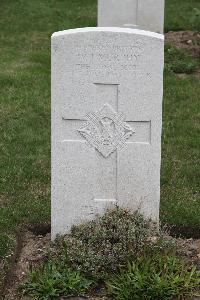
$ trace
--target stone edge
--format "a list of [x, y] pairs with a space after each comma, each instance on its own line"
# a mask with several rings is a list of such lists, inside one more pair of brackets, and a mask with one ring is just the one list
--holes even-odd
[[164, 40], [164, 35], [162, 34], [157, 33], [149, 31], [144, 30], [127, 28], [115, 27], [87, 27], [83, 28], [79, 28], [66, 30], [55, 32], [52, 34], [51, 38], [53, 39], [59, 37], [61, 37], [67, 35], [79, 33], [98, 32], [104, 32], [123, 33], [134, 34], [138, 35], [147, 36], [154, 38], [161, 39], [159, 40]]

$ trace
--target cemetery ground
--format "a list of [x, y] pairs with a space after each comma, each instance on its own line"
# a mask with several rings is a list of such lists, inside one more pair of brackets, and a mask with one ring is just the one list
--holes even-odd
[[[25, 239], [29, 246], [33, 239], [32, 247], [46, 246], [49, 242], [49, 237], [45, 235], [49, 231], [50, 211], [50, 37], [53, 32], [64, 29], [96, 25], [96, 2], [92, 0], [60, 1], [47, 1], [43, 0], [31, 1], [6, 1], [2, 0], [0, 5], [1, 43], [1, 66], [0, 71], [1, 93], [1, 182], [0, 241], [1, 271], [2, 283], [7, 265], [11, 260], [13, 264], [15, 256], [10, 256], [13, 250], [18, 256], [21, 245], [15, 240], [18, 235], [18, 241]], [[199, 132], [199, 97], [200, 93], [199, 64], [200, 39], [197, 32], [200, 28], [200, 6], [199, 1], [191, 0], [166, 0], [166, 12], [165, 31], [181, 31], [185, 33], [167, 33], [164, 91], [161, 185], [161, 224], [174, 225], [175, 230], [184, 232], [188, 238], [195, 236], [199, 238], [200, 199], [199, 194], [199, 149], [200, 145]], [[20, 239], [20, 228], [24, 228], [24, 223], [29, 228], [24, 237]], [[45, 236], [44, 241], [41, 235]]]

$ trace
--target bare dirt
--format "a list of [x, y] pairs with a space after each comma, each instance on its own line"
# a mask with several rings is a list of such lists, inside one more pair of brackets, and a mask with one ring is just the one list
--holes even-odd
[[169, 235], [174, 236], [172, 237], [178, 238], [180, 237], [184, 239], [190, 239], [192, 237], [194, 239], [200, 239], [200, 226], [193, 226], [177, 225], [173, 225], [168, 228]]
[[173, 32], [171, 31], [165, 34], [165, 41], [166, 43], [170, 43], [177, 47], [177, 48], [186, 50], [191, 56], [198, 58], [200, 58], [200, 32], [186, 31], [181, 31]]
[[18, 253], [16, 253], [16, 257], [14, 262], [7, 276], [5, 284], [4, 294], [5, 294], [3, 299], [8, 300], [16, 300], [21, 299], [25, 300], [31, 298], [25, 297], [20, 297], [17, 291], [20, 284], [23, 283], [26, 278], [27, 274], [30, 269], [30, 267], [38, 265], [45, 261], [46, 257], [46, 252], [50, 244], [50, 232], [44, 236], [35, 234], [29, 230], [25, 230], [20, 232], [17, 243], [18, 243]]
[[[171, 31], [165, 34], [165, 43], [169, 43], [173, 45], [179, 49], [182, 49], [186, 51], [191, 56], [200, 60], [200, 32], [186, 31], [179, 31], [175, 32]], [[192, 74], [196, 76], [198, 78], [200, 78], [200, 68], [197, 68]], [[178, 77], [183, 78], [187, 77], [189, 75], [188, 74], [181, 74], [177, 74]]]

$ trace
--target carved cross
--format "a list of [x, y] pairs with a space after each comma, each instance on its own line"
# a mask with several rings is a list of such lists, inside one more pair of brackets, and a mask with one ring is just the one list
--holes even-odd
[[121, 148], [126, 146], [127, 143], [150, 143], [150, 133], [151, 121], [143, 121], [126, 120], [125, 116], [118, 111], [118, 106], [119, 84], [105, 84], [97, 83], [96, 86], [97, 97], [101, 95], [103, 97], [106, 95], [105, 103], [101, 109], [95, 112], [91, 112], [82, 119], [67, 119], [66, 121], [68, 125], [67, 127], [74, 131], [77, 138], [70, 139], [69, 136], [65, 141], [73, 142], [87, 143], [95, 150], [95, 174], [96, 180], [94, 201], [110, 201], [114, 202], [117, 201], [117, 155]]

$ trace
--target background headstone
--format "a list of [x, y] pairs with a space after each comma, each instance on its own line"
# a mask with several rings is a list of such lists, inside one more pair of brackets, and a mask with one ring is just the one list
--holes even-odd
[[150, 217], [155, 221], [159, 221], [160, 179], [161, 140], [162, 112], [163, 64], [163, 35], [137, 30], [122, 28], [85, 28], [69, 30], [54, 33], [52, 37], [52, 239], [59, 233], [65, 233], [69, 231], [72, 224], [77, 224], [84, 220], [90, 220], [98, 213], [104, 212], [106, 208], [117, 204], [122, 207], [127, 207], [133, 210], [140, 210], [146, 217]]
[[164, 0], [98, 0], [98, 27], [124, 27], [135, 28], [152, 31], [154, 32], [163, 33], [164, 19]]

